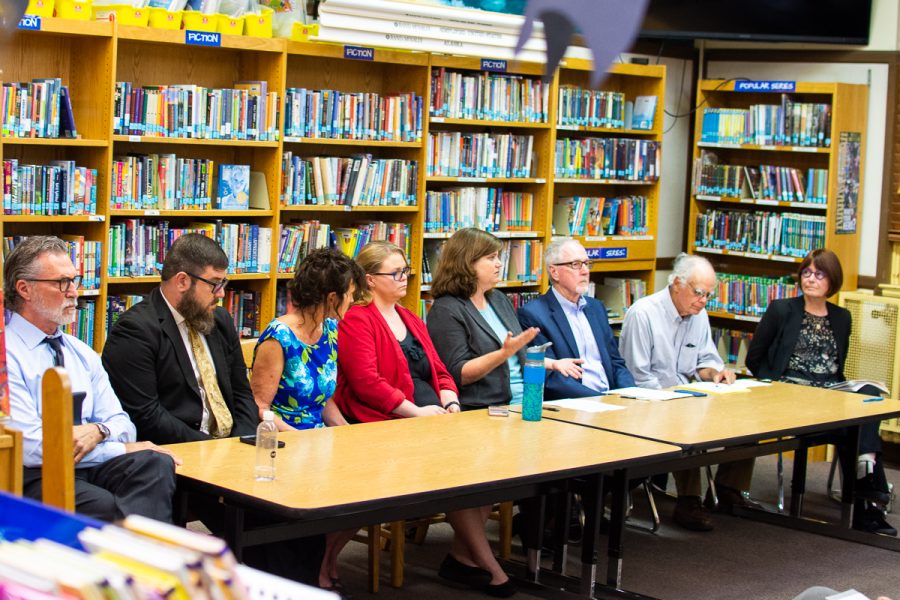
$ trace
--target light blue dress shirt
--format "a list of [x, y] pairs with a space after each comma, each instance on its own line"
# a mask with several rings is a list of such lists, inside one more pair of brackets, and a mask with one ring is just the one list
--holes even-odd
[[[41, 384], [43, 373], [54, 365], [53, 349], [43, 341], [48, 335], [13, 311], [6, 327], [7, 366], [10, 392], [10, 426], [23, 432], [23, 462], [26, 467], [38, 467], [42, 465], [42, 427]], [[110, 438], [100, 443], [77, 464], [76, 468], [94, 467], [125, 453], [125, 443], [136, 441], [136, 429], [124, 411], [111, 386], [98, 354], [90, 347], [74, 337], [57, 331], [62, 341], [65, 369], [70, 379], [72, 392], [86, 392], [82, 407], [82, 424], [103, 423], [110, 431]]]
[[552, 292], [559, 303], [565, 314], [576, 343], [580, 358], [584, 360], [581, 366], [583, 371], [581, 381], [584, 386], [599, 392], [607, 391], [609, 387], [609, 382], [602, 363], [602, 358], [591, 326], [584, 312], [587, 302], [584, 297], [580, 295], [578, 304], [573, 303], [560, 294], [555, 287], [551, 287]]
[[[514, 354], [507, 360], [510, 377], [511, 405], [521, 404], [524, 393], [524, 384], [522, 366], [516, 354]], [[501, 347], [509, 331], [489, 303], [484, 310], [479, 310], [479, 312], [486, 321], [501, 342]]]

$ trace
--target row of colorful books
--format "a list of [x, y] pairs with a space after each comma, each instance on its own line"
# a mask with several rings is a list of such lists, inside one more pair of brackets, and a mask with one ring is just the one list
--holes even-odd
[[826, 224], [826, 217], [792, 213], [784, 213], [760, 211], [754, 212], [731, 210], [711, 210], [697, 215], [695, 226], [697, 247], [787, 256], [798, 258], [804, 257], [812, 250], [824, 247]]
[[283, 154], [282, 167], [282, 184], [281, 201], [283, 206], [309, 205], [386, 206], [413, 206], [417, 205], [418, 161], [412, 160], [374, 158], [371, 154], [361, 154], [350, 157], [315, 157], [303, 158], [289, 151]]
[[588, 127], [625, 128], [625, 105], [626, 97], [624, 92], [596, 90], [573, 85], [560, 85], [558, 93], [557, 126], [579, 126]]
[[625, 196], [612, 198], [596, 197], [563, 197], [556, 200], [553, 210], [553, 234], [562, 236], [647, 235], [649, 230], [648, 212], [649, 204], [647, 196]]
[[800, 288], [791, 277], [772, 278], [728, 273], [720, 273], [717, 277], [716, 294], [708, 302], [706, 308], [709, 311], [726, 312], [734, 314], [756, 316], [762, 316], [772, 300], [798, 297], [801, 292]]
[[167, 249], [182, 235], [189, 233], [200, 233], [214, 239], [222, 247], [229, 259], [229, 273], [269, 273], [270, 267], [272, 229], [250, 223], [226, 223], [220, 220], [212, 222], [192, 222], [183, 227], [172, 227], [169, 221], [147, 221], [140, 219], [125, 219], [110, 225], [108, 256], [108, 276], [113, 277], [155, 276], [160, 273]]
[[439, 132], [429, 134], [427, 151], [429, 155], [426, 176], [498, 178], [527, 178], [532, 176], [534, 137], [530, 135], [483, 133]]
[[129, 82], [115, 82], [113, 134], [155, 137], [269, 141], [278, 140], [278, 96], [276, 92], [266, 93], [266, 81], [238, 82], [234, 88], [208, 88], [192, 84], [176, 85], [137, 86]]
[[782, 95], [782, 103], [778, 105], [752, 105], [747, 109], [721, 108], [704, 108], [702, 117], [701, 134], [701, 142], [714, 143], [770, 145], [780, 146], [831, 147], [831, 105], [822, 103], [807, 103], [795, 102], [787, 95]]
[[364, 245], [371, 241], [384, 240], [392, 242], [409, 255], [411, 244], [411, 229], [408, 223], [391, 223], [379, 221], [357, 224], [353, 227], [335, 228], [330, 224], [315, 219], [281, 225], [280, 231], [277, 264], [278, 273], [293, 273], [299, 261], [312, 250], [329, 247], [337, 248], [349, 256], [356, 257]]
[[62, 331], [77, 338], [86, 344], [92, 346], [94, 341], [94, 330], [96, 319], [96, 300], [93, 298], [78, 298], [76, 305], [76, 313], [75, 320], [71, 323], [59, 327]]
[[725, 363], [739, 370], [746, 370], [746, 357], [753, 334], [750, 332], [716, 327], [712, 327], [711, 332], [712, 338], [717, 347], [720, 356]]
[[4, 159], [3, 164], [3, 213], [7, 215], [86, 215], [97, 214], [97, 170], [77, 165], [71, 160], [62, 160], [52, 161], [47, 165], [19, 164], [19, 159]]
[[[94, 290], [99, 289], [100, 283], [102, 252], [102, 242], [88, 240], [83, 236], [62, 234], [57, 236], [66, 242], [69, 247], [69, 256], [76, 270], [76, 274], [82, 277], [81, 290]], [[3, 241], [3, 254], [4, 260], [15, 247], [29, 236], [4, 236]]]
[[371, 92], [343, 92], [335, 90], [312, 90], [304, 88], [287, 88], [285, 95], [285, 109], [284, 126], [285, 136], [310, 138], [399, 141], [412, 142], [422, 140], [422, 115], [424, 99], [412, 92], [384, 96]]
[[464, 228], [473, 227], [487, 231], [531, 231], [533, 227], [533, 193], [505, 191], [501, 188], [481, 187], [460, 187], [436, 191], [427, 191], [426, 196], [424, 229], [426, 233], [449, 233]]
[[[505, 294], [512, 304], [514, 309], [517, 310], [526, 304], [536, 299], [541, 296], [541, 292], [523, 292], [499, 291], [493, 293], [501, 293]], [[421, 297], [419, 305], [419, 314], [423, 320], [427, 321], [427, 315], [433, 305], [434, 299], [429, 297]]]
[[800, 169], [782, 166], [768, 165], [750, 166], [717, 164], [712, 158], [712, 153], [704, 153], [694, 162], [693, 175], [693, 186], [694, 194], [793, 202], [803, 202], [823, 205], [827, 203], [828, 181], [828, 169], [808, 168], [805, 173]]
[[460, 72], [442, 68], [432, 69], [431, 83], [430, 113], [432, 117], [440, 117], [460, 119], [543, 123], [547, 122], [549, 110], [549, 95], [550, 85], [537, 78], [487, 72]]
[[173, 154], [135, 154], [117, 157], [113, 160], [111, 180], [111, 209], [207, 210], [212, 208], [214, 188], [213, 179], [215, 163], [212, 159], [181, 158]]
[[[540, 281], [543, 263], [543, 242], [539, 240], [503, 240], [500, 254], [501, 268], [500, 277], [501, 281], [511, 281], [523, 284], [534, 284]], [[434, 271], [437, 267], [442, 249], [447, 240], [426, 240], [423, 256], [421, 281], [425, 284], [431, 283]]]
[[566, 179], [604, 179], [628, 181], [656, 181], [659, 177], [661, 166], [661, 142], [623, 138], [565, 138], [557, 140], [554, 167], [554, 177]]
[[602, 301], [606, 307], [609, 319], [623, 319], [627, 310], [634, 302], [647, 295], [647, 285], [644, 280], [635, 278], [605, 277], [600, 285], [592, 281], [589, 286], [588, 294]]
[[0, 114], [2, 121], [0, 128], [3, 137], [24, 138], [75, 138], [77, 134], [69, 91], [59, 78], [47, 78], [45, 79], [34, 79], [30, 82], [9, 82], [2, 85], [0, 96]]
[[250, 338], [259, 337], [261, 333], [261, 318], [260, 314], [261, 304], [261, 293], [257, 291], [227, 288], [220, 304], [231, 315], [235, 329], [241, 338]]

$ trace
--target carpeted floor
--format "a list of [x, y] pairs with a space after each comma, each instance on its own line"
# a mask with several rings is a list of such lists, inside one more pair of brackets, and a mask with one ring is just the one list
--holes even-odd
[[[664, 523], [657, 535], [629, 528], [625, 538], [624, 588], [668, 600], [722, 599], [788, 600], [812, 585], [824, 585], [841, 591], [853, 588], [873, 599], [882, 594], [900, 600], [900, 554], [863, 545], [841, 541], [723, 515], [716, 515], [716, 529], [708, 534], [685, 531], [670, 521], [675, 501], [657, 493], [657, 503]], [[366, 546], [352, 541], [341, 555], [341, 575], [345, 585], [356, 599], [378, 598], [382, 600], [426, 598], [430, 600], [487, 598], [483, 593], [446, 587], [436, 575], [436, 570], [447, 551], [452, 532], [447, 524], [431, 527], [424, 545], [407, 545], [404, 588], [394, 590], [388, 583], [388, 554], [382, 553], [382, 590], [376, 595], [367, 594]], [[824, 494], [829, 465], [823, 463], [810, 464], [805, 509], [805, 514], [833, 520], [839, 518], [839, 506]], [[777, 497], [775, 457], [765, 457], [757, 461], [752, 492], [756, 499], [773, 506]], [[642, 495], [636, 497], [633, 518], [647, 520], [646, 503]], [[900, 509], [888, 517], [894, 526], [900, 528]], [[900, 485], [900, 471], [890, 469], [887, 477]], [[496, 523], [489, 523], [489, 537], [496, 542]], [[570, 559], [570, 574], [578, 573], [580, 565]], [[514, 540], [514, 559], [520, 560], [518, 540]], [[533, 596], [521, 590], [515, 597], [525, 599]], [[790, 473], [791, 463], [786, 460], [785, 471]]]

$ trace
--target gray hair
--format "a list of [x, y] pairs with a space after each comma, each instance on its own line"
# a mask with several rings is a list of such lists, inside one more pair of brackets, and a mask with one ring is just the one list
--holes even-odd
[[23, 301], [16, 289], [16, 284], [19, 280], [36, 278], [39, 273], [38, 259], [44, 254], [48, 253], [69, 255], [69, 246], [65, 241], [53, 236], [31, 236], [18, 243], [6, 258], [4, 266], [4, 279], [5, 301], [7, 308], [17, 312]]
[[575, 243], [580, 244], [576, 239], [569, 237], [554, 238], [548, 245], [544, 254], [544, 268], [552, 285], [554, 282], [550, 275], [549, 266], [558, 263], [561, 259], [563, 248], [570, 243]]
[[707, 267], [714, 272], [714, 269], [710, 262], [704, 257], [681, 252], [674, 260], [672, 273], [668, 276], [668, 284], [671, 285], [677, 281], [683, 285], [686, 285], [695, 273], [703, 267]]

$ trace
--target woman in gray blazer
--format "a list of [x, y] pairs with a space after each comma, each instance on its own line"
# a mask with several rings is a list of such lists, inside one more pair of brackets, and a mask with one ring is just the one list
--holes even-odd
[[[474, 228], [458, 230], [443, 246], [431, 287], [435, 301], [427, 316], [427, 326], [436, 350], [459, 388], [459, 400], [464, 410], [509, 403], [521, 403], [523, 392], [523, 371], [526, 347], [538, 333], [538, 328], [521, 329], [511, 302], [503, 293], [492, 290], [500, 280], [502, 263], [499, 256], [503, 244], [491, 234]], [[548, 360], [546, 367], [574, 377], [579, 367], [570, 359]]]

